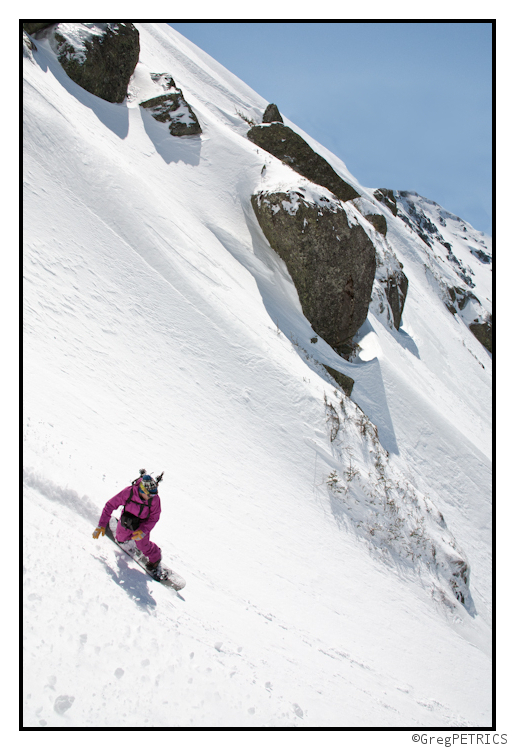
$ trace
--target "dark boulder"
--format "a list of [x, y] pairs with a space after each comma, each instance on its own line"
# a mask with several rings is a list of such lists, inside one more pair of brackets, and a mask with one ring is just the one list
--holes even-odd
[[252, 196], [252, 204], [259, 224], [270, 245], [285, 262], [297, 290], [304, 314], [318, 335], [338, 352], [343, 354], [347, 351], [352, 338], [366, 319], [376, 270], [375, 248], [365, 231], [359, 224], [350, 225], [344, 208], [340, 203], [325, 207], [307, 202], [300, 193], [261, 193]]
[[252, 142], [278, 158], [297, 172], [301, 174], [311, 181], [327, 188], [335, 195], [343, 201], [351, 200], [359, 197], [359, 193], [339, 176], [324, 158], [314, 151], [300, 136], [287, 126], [277, 122], [267, 125], [255, 126], [248, 131], [247, 136]]
[[105, 100], [114, 103], [122, 103], [126, 97], [128, 84], [139, 58], [139, 33], [133, 23], [94, 23], [95, 33], [83, 41], [83, 49], [79, 50], [60, 31], [58, 26], [54, 33], [58, 59], [68, 76], [84, 89]]
[[180, 89], [176, 89], [175, 92], [168, 93], [154, 98], [141, 103], [140, 106], [148, 110], [157, 121], [168, 123], [170, 133], [175, 136], [183, 136], [196, 135], [202, 132], [198, 119], [188, 103], [186, 102]]
[[272, 103], [270, 103], [265, 110], [262, 120], [263, 123], [269, 123], [276, 122], [283, 123], [283, 119], [276, 105]]

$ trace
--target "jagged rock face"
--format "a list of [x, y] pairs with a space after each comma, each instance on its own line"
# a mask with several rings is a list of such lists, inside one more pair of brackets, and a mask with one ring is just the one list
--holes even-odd
[[[491, 265], [492, 258], [483, 234], [476, 231], [457, 216], [450, 213], [434, 202], [410, 191], [395, 191], [394, 196], [396, 200], [399, 218], [418, 235], [429, 249], [426, 253], [426, 272], [431, 273], [441, 290], [441, 297], [448, 310], [457, 317], [461, 318], [481, 344], [491, 353], [492, 349], [492, 319], [488, 307], [489, 300], [484, 293], [484, 281], [478, 268], [479, 263], [482, 267]], [[477, 287], [477, 294], [471, 291]]]
[[265, 110], [262, 120], [263, 123], [269, 123], [276, 122], [283, 123], [283, 119], [276, 105], [272, 103], [270, 103]]
[[[111, 23], [80, 24], [59, 24], [54, 33], [54, 41], [59, 61], [70, 78], [87, 91], [107, 101], [114, 103], [122, 103], [126, 97], [128, 84], [139, 58], [139, 33], [132, 23]], [[79, 45], [73, 43], [66, 32], [70, 26], [84, 27], [84, 34]]]
[[317, 153], [296, 133], [288, 127], [278, 122], [274, 122], [268, 125], [255, 126], [248, 131], [247, 137], [254, 143], [275, 156], [311, 181], [327, 188], [339, 198], [344, 201], [355, 199], [360, 196], [355, 189], [343, 180], [333, 169], [324, 158]]
[[397, 203], [394, 194], [393, 190], [389, 189], [377, 189], [373, 194], [375, 198], [389, 208], [393, 215], [397, 217]]
[[196, 135], [202, 132], [199, 122], [194, 112], [184, 98], [180, 89], [176, 89], [175, 92], [162, 95], [146, 101], [139, 105], [149, 110], [153, 117], [158, 121], [168, 123], [170, 133], [175, 136], [183, 136]]
[[372, 310], [378, 317], [382, 317], [385, 323], [390, 327], [399, 330], [401, 325], [403, 311], [407, 295], [409, 282], [398, 260], [391, 252], [385, 251], [380, 252], [380, 248], [376, 247], [376, 256], [377, 266], [373, 297]]
[[284, 193], [261, 193], [252, 196], [252, 205], [261, 228], [271, 246], [285, 262], [297, 290], [304, 314], [318, 334], [338, 352], [344, 353], [352, 338], [366, 319], [376, 268], [376, 258], [374, 246], [364, 230], [359, 224], [351, 226], [342, 205], [333, 204], [327, 208], [307, 202], [299, 192]]
[[[399, 330], [402, 319], [402, 314], [408, 290], [408, 279], [402, 270], [403, 266], [396, 257], [388, 241], [373, 235], [373, 240], [376, 251], [376, 276], [373, 293], [372, 308], [374, 313], [383, 319], [386, 325], [392, 329]], [[373, 209], [377, 210], [377, 204], [364, 196], [352, 202], [361, 214], [384, 239], [387, 233], [387, 218], [382, 214], [376, 214]]]
[[408, 290], [408, 280], [403, 271], [399, 270], [397, 272], [387, 277], [385, 285], [386, 296], [392, 312], [394, 327], [399, 330], [401, 323], [403, 310]]
[[459, 310], [463, 310], [469, 301], [473, 301], [480, 305], [478, 298], [471, 292], [460, 287], [450, 287], [448, 290], [449, 296], [451, 301], [446, 303], [448, 308], [452, 314], [456, 314]]
[[405, 203], [407, 207], [407, 213], [401, 213], [400, 218], [414, 231], [415, 231], [425, 244], [431, 247], [435, 240], [440, 242], [445, 246], [449, 253], [453, 253], [449, 243], [445, 243], [435, 224], [425, 215], [423, 211], [418, 210], [414, 202], [409, 200], [410, 194], [406, 191], [400, 191], [399, 196], [405, 199]]

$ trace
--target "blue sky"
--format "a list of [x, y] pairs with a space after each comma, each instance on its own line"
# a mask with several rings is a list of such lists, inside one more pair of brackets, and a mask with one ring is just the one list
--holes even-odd
[[171, 22], [172, 26], [253, 88], [268, 101], [276, 103], [283, 114], [342, 159], [363, 186], [416, 191], [470, 222], [476, 229], [492, 233], [492, 27], [491, 23], [403, 22], [362, 23], [356, 22], [237, 23]]

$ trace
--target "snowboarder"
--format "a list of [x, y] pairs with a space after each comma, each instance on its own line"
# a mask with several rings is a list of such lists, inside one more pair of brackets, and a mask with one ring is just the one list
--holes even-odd
[[150, 560], [146, 567], [150, 570], [156, 569], [161, 559], [161, 549], [154, 543], [150, 541], [149, 534], [159, 520], [161, 512], [161, 505], [158, 493], [158, 483], [162, 477], [162, 475], [156, 479], [140, 470], [141, 476], [107, 502], [102, 512], [98, 526], [93, 533], [93, 538], [97, 539], [100, 535], [104, 536], [106, 528], [114, 510], [123, 505], [124, 509], [116, 529], [116, 540], [123, 543], [133, 539], [138, 549]]

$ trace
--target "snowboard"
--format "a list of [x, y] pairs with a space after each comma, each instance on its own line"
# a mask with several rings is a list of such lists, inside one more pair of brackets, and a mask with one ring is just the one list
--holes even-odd
[[109, 524], [106, 528], [106, 535], [112, 541], [130, 557], [152, 578], [165, 586], [170, 587], [178, 591], [185, 587], [186, 582], [182, 577], [160, 562], [155, 570], [150, 570], [147, 566], [148, 560], [138, 548], [133, 540], [125, 542], [118, 542], [115, 535], [118, 523], [118, 519], [113, 516], [110, 520]]

